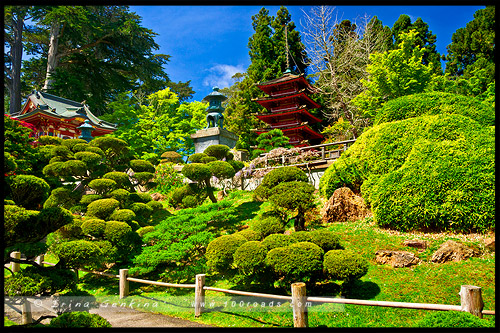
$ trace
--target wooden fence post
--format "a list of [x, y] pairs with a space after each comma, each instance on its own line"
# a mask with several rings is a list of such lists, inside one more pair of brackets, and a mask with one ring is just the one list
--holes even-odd
[[120, 269], [119, 272], [119, 298], [122, 299], [128, 296], [129, 292], [129, 281], [127, 280], [128, 276], [128, 269]]
[[31, 305], [28, 299], [26, 297], [23, 299], [22, 308], [22, 320], [21, 324], [29, 324], [33, 322], [32, 318]]
[[462, 285], [461, 289], [459, 294], [461, 299], [461, 311], [468, 312], [480, 318], [483, 318], [482, 309], [483, 311], [484, 304], [483, 302], [481, 288], [476, 286], [468, 285]]
[[205, 300], [205, 291], [203, 288], [205, 284], [205, 274], [198, 274], [197, 276], [196, 274], [195, 285], [195, 302], [194, 307], [195, 313], [195, 317], [199, 317], [201, 315]]
[[292, 297], [293, 317], [294, 327], [308, 327], [308, 315], [306, 307], [306, 284], [301, 282], [291, 284]]
[[[11, 268], [12, 272], [19, 272], [20, 268], [20, 263], [15, 262], [11, 262]], [[15, 251], [11, 253], [11, 258], [17, 259], [21, 259], [21, 252]]]

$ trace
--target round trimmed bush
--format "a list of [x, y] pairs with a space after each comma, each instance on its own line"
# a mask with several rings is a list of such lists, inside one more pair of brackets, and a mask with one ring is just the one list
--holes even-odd
[[136, 159], [137, 160], [132, 160], [129, 162], [131, 167], [135, 173], [142, 172], [154, 173], [155, 169], [154, 165], [147, 161]]
[[94, 237], [101, 237], [103, 236], [105, 231], [106, 223], [104, 220], [100, 219], [87, 219], [82, 223], [81, 228], [82, 232], [85, 234], [90, 235]]
[[198, 202], [195, 196], [189, 195], [188, 195], [182, 198], [182, 206], [186, 208], [192, 208], [197, 206], [198, 204]]
[[182, 156], [178, 153], [174, 151], [166, 151], [168, 152], [164, 152], [161, 156], [161, 162], [159, 163], [180, 163], [182, 160]]
[[253, 229], [248, 228], [246, 229], [245, 229], [234, 234], [242, 235], [246, 239], [249, 241], [256, 241], [261, 240], [261, 235]]
[[37, 207], [42, 205], [45, 200], [49, 197], [50, 187], [46, 181], [42, 179], [35, 176], [29, 175], [18, 175], [13, 177], [11, 181], [10, 187], [12, 199], [19, 205], [28, 209], [36, 209]]
[[196, 153], [191, 155], [190, 155], [187, 160], [188, 162], [195, 163], [203, 163], [202, 160], [204, 157], [208, 157], [209, 156], [203, 153]]
[[124, 189], [116, 189], [109, 193], [112, 199], [113, 198], [117, 200], [121, 203], [121, 207], [122, 207], [126, 204], [129, 199], [130, 192]]
[[58, 137], [44, 135], [39, 137], [38, 141], [40, 145], [58, 145], [62, 144], [63, 139]]
[[90, 203], [87, 208], [87, 216], [91, 216], [99, 218], [105, 220], [107, 220], [112, 213], [119, 207], [119, 203], [116, 199], [108, 198], [106, 199], [102, 199], [96, 200]]
[[291, 239], [292, 239], [296, 242], [309, 242], [314, 243], [312, 233], [307, 231], [297, 231], [290, 234]]
[[51, 250], [59, 258], [58, 267], [75, 268], [79, 268], [90, 267], [94, 268], [101, 262], [103, 253], [102, 252], [97, 245], [90, 241], [82, 240], [75, 240], [73, 241], [63, 242], [54, 246]]
[[267, 252], [267, 248], [259, 241], [247, 241], [240, 246], [234, 253], [233, 258], [234, 265], [242, 274], [246, 275], [250, 275], [263, 268]]
[[62, 145], [67, 147], [72, 150], [73, 150], [74, 146], [78, 144], [87, 144], [87, 141], [83, 139], [75, 138], [77, 139], [63, 139], [61, 142]]
[[289, 166], [277, 168], [266, 174], [263, 179], [261, 184], [255, 189], [254, 194], [258, 200], [264, 200], [270, 197], [273, 193], [271, 189], [281, 183], [294, 181], [298, 181], [307, 182], [308, 178], [307, 174], [302, 170], [297, 167]]
[[207, 164], [207, 166], [212, 174], [214, 176], [219, 179], [224, 179], [231, 178], [235, 175], [235, 171], [233, 167], [228, 162], [222, 161], [212, 161]]
[[415, 327], [426, 328], [468, 328], [491, 327], [495, 327], [494, 322], [478, 318], [470, 313], [461, 311], [431, 311], [423, 317], [420, 321], [416, 322]]
[[146, 227], [142, 227], [135, 231], [139, 234], [139, 235], [141, 238], [146, 234], [155, 230], [154, 226], [144, 226]]
[[217, 160], [221, 160], [227, 157], [228, 152], [229, 154], [230, 149], [228, 146], [220, 144], [216, 145], [212, 145], [206, 148], [203, 153], [209, 156], [215, 157]]
[[93, 314], [86, 312], [66, 312], [51, 320], [49, 327], [66, 328], [87, 328], [108, 327], [108, 328], [113, 326], [104, 318], [97, 314]]
[[86, 151], [86, 148], [89, 147], [88, 143], [78, 143], [72, 147], [72, 151], [76, 153]]
[[322, 230], [315, 230], [310, 232], [311, 238], [311, 242], [319, 246], [326, 252], [337, 249], [342, 249], [340, 242], [340, 237], [333, 232], [328, 230], [320, 229]]
[[251, 228], [261, 235], [262, 239], [263, 238], [271, 234], [283, 233], [285, 230], [284, 223], [279, 217], [270, 216], [265, 218], [254, 221]]
[[114, 180], [117, 184], [117, 187], [122, 188], [130, 188], [131, 184], [128, 175], [124, 172], [114, 171], [106, 173], [102, 177], [102, 178]]
[[103, 199], [103, 197], [102, 195], [94, 194], [86, 194], [88, 195], [83, 195], [80, 201], [81, 204], [86, 205], [87, 205], [94, 201], [101, 199]]
[[132, 233], [132, 229], [127, 223], [118, 221], [110, 221], [106, 223], [104, 235], [105, 239], [111, 242], [113, 245], [122, 246], [128, 245], [127, 238], [128, 240], [128, 234]]
[[109, 219], [119, 221], [126, 222], [134, 220], [136, 218], [136, 214], [132, 210], [128, 209], [117, 209], [110, 215]]
[[152, 201], [152, 198], [150, 194], [148, 193], [138, 193], [134, 192], [129, 194], [129, 199], [134, 202], [148, 203], [148, 202]]
[[218, 159], [212, 156], [206, 156], [201, 158], [200, 163], [207, 164], [214, 161], [218, 161], [216, 160]]
[[200, 163], [192, 163], [184, 166], [181, 171], [184, 176], [194, 181], [198, 181], [198, 182], [202, 181], [211, 177], [211, 172], [207, 165]]
[[285, 247], [297, 242], [299, 242], [297, 240], [288, 235], [282, 234], [271, 234], [269, 235], [263, 239], [262, 244], [269, 250], [280, 247]]
[[323, 266], [323, 256], [324, 252], [318, 245], [308, 242], [298, 242], [285, 247], [278, 247], [273, 249], [268, 252], [265, 261], [266, 264], [271, 267], [278, 276], [282, 283], [288, 284], [296, 281], [310, 282], [321, 273]]
[[229, 270], [233, 261], [233, 256], [235, 252], [240, 246], [246, 242], [246, 239], [243, 237], [236, 237], [233, 235], [224, 235], [215, 239], [208, 244], [205, 256], [207, 260], [207, 266], [213, 270], [221, 272], [225, 272]]
[[95, 179], [91, 181], [90, 181], [88, 185], [91, 188], [99, 194], [104, 194], [116, 188], [117, 184], [114, 180], [110, 179]]
[[153, 208], [146, 204], [141, 202], [134, 202], [130, 207], [130, 208], [135, 214], [138, 220], [142, 222], [146, 222], [151, 216], [153, 212]]
[[81, 151], [74, 154], [74, 158], [83, 162], [87, 164], [88, 165], [96, 165], [100, 162], [102, 158], [99, 154], [91, 152], [85, 151]]
[[153, 209], [153, 213], [163, 210], [163, 204], [157, 201], [152, 200], [152, 201], [145, 203]]
[[350, 282], [360, 278], [367, 273], [369, 266], [368, 261], [355, 252], [348, 250], [330, 250], [325, 254], [323, 263], [324, 271], [328, 277], [334, 280], [340, 280]]

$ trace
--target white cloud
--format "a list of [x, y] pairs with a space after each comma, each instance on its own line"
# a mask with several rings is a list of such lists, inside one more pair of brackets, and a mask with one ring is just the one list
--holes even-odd
[[225, 88], [233, 85], [234, 81], [231, 77], [236, 73], [245, 73], [245, 68], [241, 65], [236, 66], [224, 64], [218, 64], [213, 66], [207, 70], [208, 74], [205, 78], [203, 82], [203, 86], [210, 86], [214, 87], [216, 86], [220, 88]]

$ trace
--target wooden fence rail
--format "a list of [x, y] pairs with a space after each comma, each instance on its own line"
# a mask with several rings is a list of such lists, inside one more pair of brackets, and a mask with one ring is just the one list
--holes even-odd
[[[134, 282], [167, 287], [182, 288], [195, 288], [194, 313], [195, 317], [199, 317], [203, 311], [203, 306], [205, 302], [205, 292], [206, 290], [230, 294], [265, 298], [278, 299], [290, 301], [293, 311], [293, 317], [294, 327], [308, 327], [308, 314], [307, 305], [309, 302], [324, 303], [331, 303], [401, 308], [427, 310], [450, 311], [463, 311], [471, 313], [479, 318], [483, 318], [483, 315], [495, 315], [495, 311], [482, 309], [484, 305], [480, 286], [462, 285], [460, 291], [461, 305], [455, 305], [401, 302], [378, 301], [338, 298], [316, 297], [308, 297], [306, 294], [306, 286], [304, 282], [292, 283], [291, 288], [292, 296], [277, 295], [225, 289], [205, 286], [205, 274], [198, 274], [195, 278], [195, 284], [177, 284], [133, 278], [128, 276], [128, 269], [120, 269], [118, 275], [109, 274], [100, 272], [83, 269], [78, 269], [86, 272], [115, 278], [119, 278], [119, 299], [126, 298], [129, 294], [129, 281]], [[22, 310], [23, 323], [27, 323], [31, 322], [31, 312], [29, 302], [24, 302]], [[39, 260], [41, 264], [55, 265], [44, 261], [43, 258]], [[21, 256], [17, 253], [11, 257], [17, 258]]]

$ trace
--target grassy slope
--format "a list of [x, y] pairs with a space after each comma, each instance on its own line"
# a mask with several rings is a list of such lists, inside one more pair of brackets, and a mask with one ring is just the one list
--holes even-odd
[[[460, 305], [460, 298], [458, 294], [461, 285], [468, 284], [482, 287], [485, 309], [495, 309], [495, 269], [494, 254], [488, 252], [479, 258], [474, 258], [461, 262], [453, 262], [442, 264], [435, 264], [428, 261], [435, 250], [446, 240], [453, 239], [484, 249], [483, 240], [486, 236], [476, 235], [405, 233], [383, 230], [372, 223], [371, 219], [349, 223], [336, 223], [322, 226], [339, 233], [345, 248], [353, 250], [361, 254], [371, 262], [369, 273], [356, 283], [347, 298], [424, 303], [447, 304]], [[323, 304], [310, 307], [309, 320], [309, 327], [325, 326], [330, 327], [410, 327], [429, 311], [364, 306]], [[195, 320], [192, 309], [171, 306], [164, 309], [158, 308], [153, 311], [217, 326], [264, 327], [293, 327], [292, 313], [268, 308], [269, 311], [246, 312], [228, 307], [222, 307], [217, 311], [207, 312]], [[379, 265], [375, 263], [375, 252], [380, 249], [405, 250], [413, 252], [422, 259], [421, 264], [408, 268], [393, 268], [388, 265]], [[194, 296], [193, 289], [179, 289], [154, 287], [136, 284], [131, 284], [131, 295], [159, 299], [165, 299], [165, 295], [183, 296], [189, 298]], [[260, 205], [251, 201], [251, 192], [236, 196], [234, 205], [238, 207], [243, 220], [247, 223], [261, 210], [269, 209], [267, 204]], [[111, 280], [100, 286], [104, 278], [88, 278], [86, 283], [82, 283], [81, 287], [97, 294], [117, 294], [117, 282]], [[206, 285], [224, 288], [242, 290], [242, 286], [219, 276], [207, 274]], [[308, 296], [338, 296], [339, 288], [334, 283], [315, 290], [308, 290]], [[405, 239], [419, 239], [428, 241], [430, 245], [428, 249], [420, 253], [415, 249], [401, 245]], [[217, 292], [206, 291], [206, 302], [215, 297], [228, 296]], [[283, 291], [262, 291], [247, 285], [245, 289], [284, 295]], [[492, 316], [484, 316], [488, 320], [493, 320]], [[174, 302], [165, 301], [165, 304]]]

